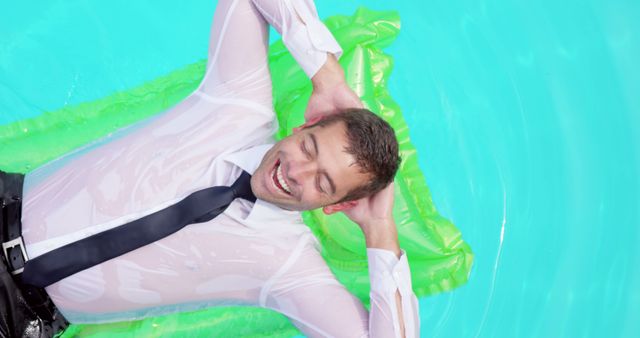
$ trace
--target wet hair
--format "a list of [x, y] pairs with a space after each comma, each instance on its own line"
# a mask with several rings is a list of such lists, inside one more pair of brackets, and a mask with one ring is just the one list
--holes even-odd
[[325, 127], [340, 122], [344, 123], [349, 144], [344, 150], [355, 158], [356, 162], [362, 173], [369, 174], [370, 178], [367, 183], [348, 192], [346, 196], [337, 202], [356, 200], [375, 193], [383, 189], [392, 182], [399, 167], [401, 161], [398, 144], [393, 128], [384, 120], [367, 109], [360, 109], [354, 108], [345, 110], [343, 112], [327, 116], [310, 127]]

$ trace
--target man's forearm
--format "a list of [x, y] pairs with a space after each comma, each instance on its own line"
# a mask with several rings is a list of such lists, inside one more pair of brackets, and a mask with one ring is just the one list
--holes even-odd
[[314, 0], [251, 0], [264, 17], [282, 36], [283, 42], [294, 58], [310, 78], [321, 68], [325, 61], [325, 53], [332, 53], [338, 56], [342, 55], [342, 50], [332, 34], [320, 20], [316, 11]]
[[327, 58], [325, 62], [322, 66], [311, 79], [314, 90], [324, 90], [343, 83], [345, 82], [345, 78], [344, 71], [338, 62], [335, 56], [331, 53], [327, 53]]
[[[401, 254], [398, 239], [397, 230], [394, 222], [392, 220], [373, 225], [371, 224], [366, 228], [371, 229], [378, 229], [375, 231], [364, 232], [367, 249], [368, 248], [375, 248], [388, 250], [394, 252], [397, 258], [400, 258]], [[395, 292], [396, 306], [398, 313], [401, 337], [405, 337], [405, 331], [403, 314], [401, 302], [401, 296], [399, 290]]]
[[334, 54], [328, 52], [324, 55], [326, 59], [322, 65], [318, 70], [311, 78], [313, 89], [305, 114], [306, 121], [324, 117], [331, 114], [354, 108], [363, 108], [363, 104], [358, 96], [346, 82], [345, 73]]
[[381, 221], [377, 224], [369, 224], [366, 228], [371, 230], [364, 233], [367, 248], [374, 248], [390, 250], [396, 254], [396, 257], [400, 258], [401, 254], [395, 222], [392, 220], [387, 221]]

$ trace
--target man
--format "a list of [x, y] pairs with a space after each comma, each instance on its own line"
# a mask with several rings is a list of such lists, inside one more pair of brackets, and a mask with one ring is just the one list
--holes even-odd
[[[72, 275], [46, 287], [46, 293], [70, 323], [94, 323], [136, 319], [178, 311], [189, 311], [217, 305], [243, 304], [265, 307], [283, 313], [305, 334], [312, 337], [417, 337], [419, 333], [418, 303], [412, 291], [406, 253], [400, 249], [391, 212], [393, 204], [393, 177], [399, 164], [397, 142], [389, 125], [366, 110], [346, 84], [337, 60], [342, 49], [319, 19], [312, 0], [220, 0], [214, 16], [206, 75], [196, 91], [165, 113], [144, 121], [38, 168], [25, 177], [22, 201], [22, 234], [29, 260], [60, 247], [135, 220], [179, 202], [189, 194], [213, 186], [229, 186], [245, 171], [251, 174], [250, 186], [258, 200], [235, 199], [222, 214], [209, 221], [192, 224], [158, 241]], [[370, 312], [337, 281], [319, 253], [319, 243], [302, 221], [298, 211], [321, 208], [328, 214], [341, 211], [359, 225], [365, 234], [372, 291]], [[305, 116], [307, 121], [290, 136], [273, 145], [273, 134], [277, 128], [271, 102], [271, 83], [267, 60], [268, 22], [281, 33], [285, 44], [314, 84], [314, 90]]]

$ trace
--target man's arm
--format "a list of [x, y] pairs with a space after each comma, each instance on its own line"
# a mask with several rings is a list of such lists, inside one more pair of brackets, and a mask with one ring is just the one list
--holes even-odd
[[[306, 245], [299, 251], [297, 247], [291, 254], [293, 262], [284, 274], [280, 275], [262, 291], [265, 301], [261, 305], [285, 314], [307, 337], [355, 337], [359, 338], [372, 337], [386, 338], [391, 337], [401, 337], [418, 338], [419, 334], [418, 302], [410, 289], [405, 289], [406, 283], [400, 284], [400, 291], [403, 295], [405, 334], [401, 333], [395, 300], [395, 282], [390, 275], [398, 271], [401, 278], [410, 277], [405, 256], [395, 265], [389, 259], [397, 259], [393, 253], [384, 249], [368, 248], [371, 280], [370, 311], [366, 310], [361, 301], [337, 280], [317, 249], [310, 245]], [[384, 254], [391, 254], [390, 258]], [[409, 294], [402, 293], [409, 290]]]
[[[413, 293], [411, 283], [411, 278], [406, 253], [399, 248], [397, 229], [393, 218], [394, 186], [392, 182], [383, 190], [373, 195], [358, 200], [354, 207], [343, 211], [350, 219], [359, 225], [363, 232], [366, 242], [369, 267], [369, 273], [371, 284], [371, 294], [372, 304], [383, 304], [392, 305], [398, 320], [393, 322], [399, 324], [396, 331], [401, 337], [412, 336], [419, 334], [419, 320], [417, 299]], [[409, 330], [409, 334], [405, 335], [405, 330]]]
[[361, 302], [338, 282], [318, 251], [305, 248], [300, 255], [297, 248], [291, 255], [296, 260], [285, 274], [278, 278], [270, 289], [262, 292], [272, 298], [265, 305], [286, 315], [306, 334], [312, 337], [418, 337], [420, 329], [419, 304], [411, 286], [411, 277], [406, 254], [398, 245], [396, 229], [392, 216], [394, 186], [391, 183], [388, 187], [373, 195], [354, 202], [352, 208], [341, 210], [362, 228], [366, 240], [371, 289], [370, 296], [370, 311], [366, 311]]
[[195, 97], [214, 103], [219, 102], [219, 98], [231, 98], [244, 100], [245, 108], [249, 102], [272, 116], [272, 101], [271, 78], [268, 66], [268, 47], [269, 25], [260, 12], [256, 9], [251, 0], [218, 0], [215, 10], [210, 30], [207, 65], [204, 77], [195, 93]]
[[349, 86], [346, 82], [344, 72], [334, 55], [328, 54], [326, 62], [311, 79], [313, 86], [313, 91], [308, 103], [305, 113], [305, 120], [308, 121], [316, 118], [335, 113], [348, 108], [362, 108], [363, 105], [358, 96]]
[[[223, 95], [231, 89], [235, 93], [245, 98], [253, 98], [255, 94], [271, 96], [271, 88], [267, 57], [268, 45], [268, 24], [272, 25], [281, 35], [284, 43], [307, 75], [312, 78], [323, 68], [322, 74], [326, 74], [328, 69], [335, 70], [327, 60], [329, 55], [335, 59], [342, 55], [342, 50], [333, 36], [318, 18], [313, 1], [309, 0], [219, 0], [215, 11], [211, 29], [206, 73], [198, 91], [213, 97]], [[320, 74], [318, 80], [324, 77]]]
[[263, 15], [266, 20], [282, 35], [283, 42], [303, 70], [311, 80], [313, 85], [313, 91], [305, 113], [306, 120], [334, 113], [340, 110], [348, 108], [362, 108], [362, 104], [359, 98], [346, 82], [344, 72], [338, 62], [342, 49], [331, 33], [319, 19], [313, 0], [252, 0], [254, 4]]
[[[410, 276], [406, 262], [406, 253], [400, 250], [395, 223], [392, 221], [377, 226], [373, 225], [366, 225], [370, 228], [384, 229], [371, 234], [365, 234], [365, 238], [366, 242], [372, 293], [376, 292], [382, 297], [386, 297], [387, 302], [389, 302], [389, 295], [396, 289], [394, 296], [400, 326], [400, 336], [405, 337], [405, 320], [403, 312], [404, 303], [411, 301], [403, 298], [400, 291], [399, 284], [404, 285], [405, 293], [404, 297], [415, 297], [412, 293], [410, 281]], [[383, 285], [377, 285], [381, 279], [387, 278], [390, 274], [395, 282], [391, 286]], [[404, 263], [400, 263], [400, 259], [404, 259]]]
[[343, 54], [341, 47], [330, 32], [318, 17], [314, 2], [310, 0], [251, 0], [256, 9], [261, 13], [264, 19], [280, 33], [284, 44], [309, 78], [313, 78], [326, 62], [328, 53], [338, 58]]

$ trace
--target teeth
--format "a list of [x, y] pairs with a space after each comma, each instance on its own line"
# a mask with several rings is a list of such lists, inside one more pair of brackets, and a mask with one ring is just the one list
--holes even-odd
[[290, 189], [283, 178], [281, 164], [279, 164], [276, 170], [277, 178], [280, 184], [284, 189], [286, 192], [290, 193]]

